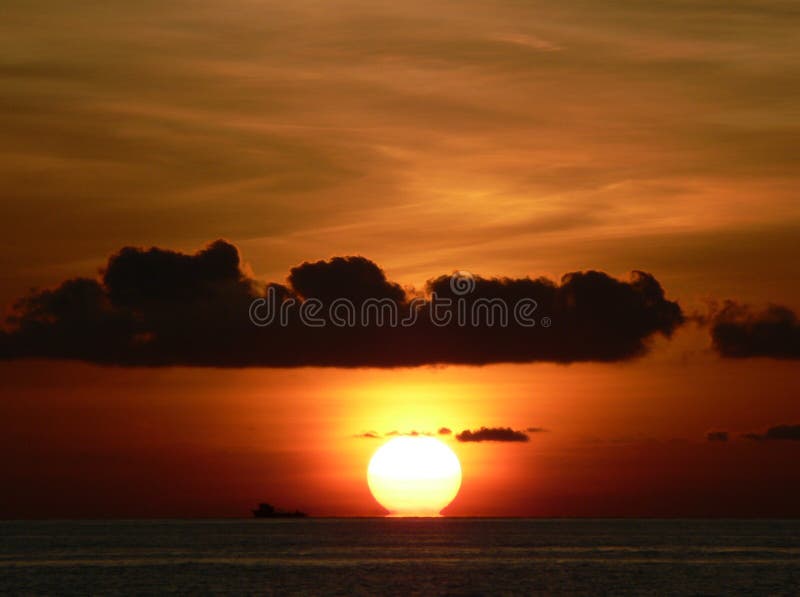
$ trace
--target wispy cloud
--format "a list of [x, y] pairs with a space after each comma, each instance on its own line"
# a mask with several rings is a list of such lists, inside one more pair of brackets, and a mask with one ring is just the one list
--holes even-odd
[[[0, 71], [4, 89], [0, 112], [3, 189], [0, 229], [9, 246], [3, 263], [9, 287], [0, 303], [32, 284], [50, 283], [43, 255], [57, 253], [65, 261], [86, 263], [107, 254], [121, 237], [137, 243], [177, 242], [185, 250], [220, 234], [257, 243], [262, 253], [253, 257], [262, 272], [304, 258], [353, 251], [395, 259], [399, 268], [456, 256], [472, 262], [516, 263], [521, 254], [577, 255], [582, 243], [607, 238], [612, 245], [643, 234], [714, 232], [721, 227], [786, 222], [800, 217], [790, 182], [798, 172], [794, 148], [796, 108], [785, 99], [797, 90], [794, 26], [787, 3], [771, 0], [753, 7], [703, 1], [675, 7], [627, 3], [599, 11], [571, 1], [557, 7], [507, 1], [450, 3], [413, 0], [401, 6], [347, 1], [327, 7], [309, 3], [194, 2], [190, 20], [182, 0], [134, 3], [112, 0], [101, 5], [10, 2], [0, 26], [5, 45]], [[400, 257], [385, 249], [415, 235], [419, 227], [449, 231], [446, 247], [438, 234], [424, 235]], [[31, 251], [27, 240], [35, 234], [42, 250]], [[347, 241], [334, 231], [348, 225]]]

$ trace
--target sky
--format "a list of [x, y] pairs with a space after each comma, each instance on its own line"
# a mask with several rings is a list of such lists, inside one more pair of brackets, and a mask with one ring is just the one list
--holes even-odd
[[[608, 516], [800, 516], [800, 375], [800, 267], [798, 7], [791, 1], [664, 2], [374, 1], [85, 2], [68, 5], [50, 0], [6, 1], [0, 18], [0, 307], [7, 318], [0, 339], [0, 473], [13, 489], [0, 497], [0, 518], [55, 516], [244, 516], [260, 500], [323, 515], [380, 515], [364, 479], [369, 457], [390, 432], [507, 428], [527, 434], [528, 442], [464, 442], [442, 435], [461, 459], [465, 482], [448, 515]], [[553, 280], [553, 328], [530, 345], [515, 336], [470, 336], [467, 349], [453, 336], [411, 331], [409, 335], [318, 339], [295, 327], [276, 337], [241, 322], [250, 301], [273, 282], [300, 299], [328, 290], [428, 296], [436, 279], [457, 270], [474, 273], [480, 293], [517, 293], [526, 278]], [[647, 272], [662, 293], [647, 297], [631, 271]], [[575, 295], [605, 308], [599, 312], [568, 302]], [[561, 277], [593, 269], [606, 277]], [[335, 256], [364, 256], [363, 261], [330, 262]]]

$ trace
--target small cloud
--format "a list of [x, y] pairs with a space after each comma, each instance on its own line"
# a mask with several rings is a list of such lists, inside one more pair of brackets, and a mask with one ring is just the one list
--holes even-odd
[[421, 431], [414, 430], [403, 432], [397, 430], [393, 430], [384, 434], [385, 437], [408, 436], [413, 437], [417, 437], [421, 435], [428, 436], [432, 436], [433, 433], [426, 431], [419, 432]]
[[513, 430], [509, 427], [494, 427], [492, 428], [482, 427], [476, 431], [468, 430], [464, 430], [460, 433], [456, 435], [456, 439], [461, 442], [481, 442], [485, 441], [502, 442], [526, 442], [530, 440], [526, 432]]
[[441, 435], [450, 435], [452, 432], [452, 430], [446, 427], [442, 427], [438, 430], [438, 434]]
[[707, 433], [706, 437], [708, 441], [717, 442], [727, 442], [729, 438], [729, 433], [726, 431], [711, 431]]
[[771, 427], [764, 433], [747, 433], [742, 435], [743, 438], [756, 441], [800, 441], [800, 424], [784, 424]]
[[547, 429], [540, 427], [528, 427], [525, 432], [532, 433], [538, 433], [547, 432]]
[[731, 358], [741, 358], [762, 357], [778, 359], [800, 359], [800, 321], [794, 311], [785, 306], [771, 305], [760, 311], [753, 310], [750, 306], [727, 300], [721, 308], [712, 308], [713, 312], [709, 319], [711, 326], [711, 334], [714, 348], [721, 356]]
[[358, 434], [357, 434], [352, 437], [363, 439], [378, 439], [381, 437], [380, 436], [377, 432], [373, 431], [368, 431]]

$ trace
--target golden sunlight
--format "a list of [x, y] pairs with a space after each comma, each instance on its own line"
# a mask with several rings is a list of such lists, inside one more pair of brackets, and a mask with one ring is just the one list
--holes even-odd
[[402, 436], [392, 439], [378, 449], [373, 456], [368, 466], [367, 479], [370, 490], [375, 499], [394, 516], [437, 516], [455, 497], [460, 489], [462, 475], [460, 463], [454, 452], [447, 445], [435, 438]]

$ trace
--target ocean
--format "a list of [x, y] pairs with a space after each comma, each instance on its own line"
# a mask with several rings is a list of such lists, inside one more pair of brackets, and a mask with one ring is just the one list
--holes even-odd
[[222, 594], [297, 595], [587, 595], [602, 594], [713, 595], [745, 594], [800, 595], [800, 520], [480, 519], [450, 518], [426, 519], [310, 519], [300, 520], [0, 521], [0, 594], [105, 595]]

